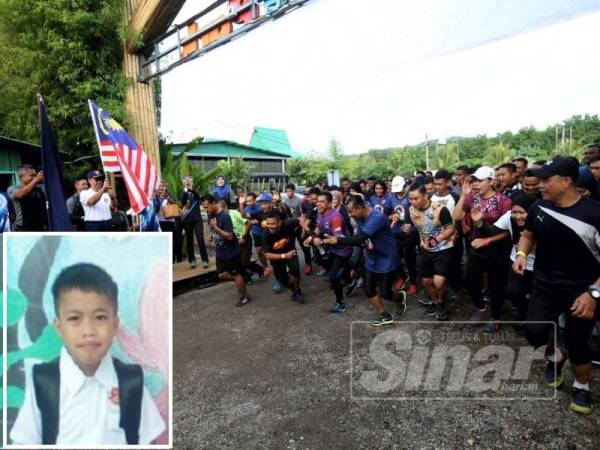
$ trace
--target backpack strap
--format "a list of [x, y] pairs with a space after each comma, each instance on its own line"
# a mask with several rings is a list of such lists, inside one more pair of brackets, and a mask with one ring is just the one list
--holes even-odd
[[116, 358], [112, 358], [117, 375], [119, 387], [120, 420], [119, 425], [125, 432], [128, 445], [135, 445], [139, 443], [139, 430], [141, 419], [141, 407], [143, 392], [143, 372], [141, 366], [136, 364], [126, 364]]
[[56, 442], [59, 426], [60, 377], [59, 362], [59, 358], [50, 362], [33, 365], [33, 381], [37, 405], [41, 413], [42, 425], [42, 445], [54, 445]]

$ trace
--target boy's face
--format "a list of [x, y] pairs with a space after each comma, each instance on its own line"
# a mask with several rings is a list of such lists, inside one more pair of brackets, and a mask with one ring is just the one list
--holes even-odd
[[60, 298], [58, 314], [54, 322], [58, 332], [63, 339], [66, 347], [78, 367], [88, 376], [94, 375], [102, 359], [109, 350], [119, 326], [119, 320], [110, 300], [106, 295], [91, 291], [87, 292], [75, 288], [60, 293]]

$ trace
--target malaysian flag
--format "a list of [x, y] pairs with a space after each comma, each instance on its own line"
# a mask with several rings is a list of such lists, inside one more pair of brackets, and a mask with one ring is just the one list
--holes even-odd
[[131, 209], [128, 213], [138, 214], [151, 203], [155, 188], [160, 181], [160, 177], [151, 160], [143, 150], [129, 134], [108, 114], [96, 105], [93, 101], [89, 100], [89, 104], [103, 167], [105, 172], [121, 172], [128, 192]]

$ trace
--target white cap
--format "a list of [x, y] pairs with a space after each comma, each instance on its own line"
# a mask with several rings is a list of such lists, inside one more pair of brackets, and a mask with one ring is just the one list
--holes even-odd
[[403, 191], [405, 184], [405, 179], [401, 176], [397, 176], [393, 178], [391, 188], [391, 192], [394, 193], [398, 193]]
[[473, 175], [476, 179], [481, 180], [479, 181], [489, 178], [494, 179], [495, 175], [495, 173], [493, 169], [487, 166], [482, 166], [475, 171]]

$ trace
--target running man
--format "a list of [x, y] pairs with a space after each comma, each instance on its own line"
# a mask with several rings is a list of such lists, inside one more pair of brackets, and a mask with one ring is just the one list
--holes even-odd
[[421, 252], [419, 254], [420, 271], [423, 285], [429, 296], [436, 306], [435, 318], [440, 321], [448, 319], [448, 312], [444, 300], [446, 289], [446, 282], [451, 270], [453, 259], [453, 243], [452, 239], [455, 229], [451, 214], [447, 207], [434, 202], [428, 197], [425, 185], [414, 182], [409, 188], [410, 210], [410, 219], [419, 232]]
[[[392, 288], [397, 272], [398, 256], [394, 238], [390, 228], [388, 218], [383, 212], [366, 206], [364, 198], [358, 196], [351, 196], [346, 205], [349, 214], [357, 223], [357, 233], [351, 237], [340, 238], [333, 236], [323, 240], [325, 244], [337, 245], [365, 246], [364, 254], [365, 260], [364, 289], [370, 303], [381, 317], [371, 322], [372, 325], [377, 327], [392, 324], [393, 320], [392, 315], [387, 310], [383, 300], [393, 301]], [[399, 304], [399, 311], [404, 311], [406, 307]]]

